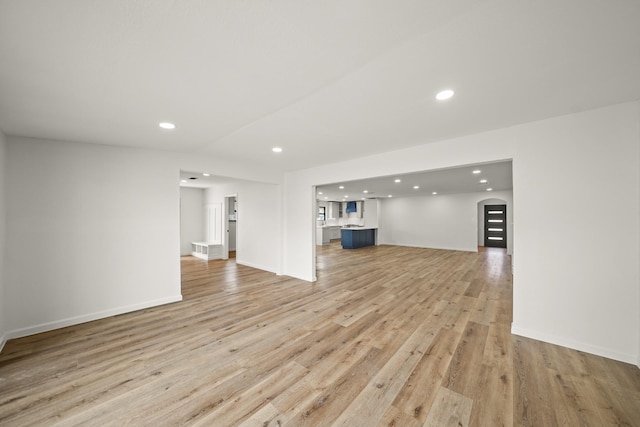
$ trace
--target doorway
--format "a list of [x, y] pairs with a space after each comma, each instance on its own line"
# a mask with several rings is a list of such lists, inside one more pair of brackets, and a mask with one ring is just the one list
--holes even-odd
[[506, 205], [484, 205], [484, 247], [490, 247], [507, 248], [507, 209]]
[[224, 196], [224, 207], [225, 211], [224, 220], [224, 229], [226, 230], [224, 244], [224, 259], [236, 258], [237, 250], [237, 238], [238, 216], [238, 211], [237, 194]]

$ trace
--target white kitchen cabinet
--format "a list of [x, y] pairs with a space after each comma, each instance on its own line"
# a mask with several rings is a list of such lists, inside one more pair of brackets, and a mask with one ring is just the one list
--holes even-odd
[[341, 227], [328, 227], [329, 231], [328, 233], [329, 235], [329, 240], [341, 239]]
[[329, 244], [329, 236], [327, 232], [325, 231], [325, 227], [317, 227], [316, 230], [316, 245], [324, 245]]
[[323, 227], [317, 227], [316, 242], [317, 245], [324, 245], [329, 244], [331, 240], [341, 239], [341, 226], [325, 226]]
[[327, 219], [339, 219], [341, 216], [340, 202], [328, 202], [328, 212]]

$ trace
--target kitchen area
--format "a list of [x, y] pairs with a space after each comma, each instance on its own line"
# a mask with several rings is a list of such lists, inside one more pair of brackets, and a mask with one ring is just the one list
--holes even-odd
[[327, 245], [333, 242], [340, 241], [343, 249], [355, 249], [367, 246], [377, 245], [377, 238], [379, 199], [365, 199], [356, 201], [317, 201], [316, 240], [316, 245]]

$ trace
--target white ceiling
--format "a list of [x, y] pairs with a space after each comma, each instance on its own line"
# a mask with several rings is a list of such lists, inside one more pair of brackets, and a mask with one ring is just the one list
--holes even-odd
[[[484, 0], [310, 1], [40, 0], [0, 0], [0, 128], [6, 134], [187, 152], [239, 160], [282, 171], [299, 169], [623, 102], [640, 99], [640, 1], [610, 0]], [[446, 103], [433, 100], [436, 91], [452, 87], [457, 95]], [[156, 124], [168, 120], [178, 125], [175, 131], [161, 131]], [[279, 155], [270, 151], [275, 145], [285, 148]]]
[[243, 180], [228, 177], [215, 175], [205, 172], [181, 171], [180, 174], [180, 187], [206, 189], [215, 186], [230, 184], [234, 183], [251, 182]]
[[[474, 165], [415, 173], [336, 183], [316, 187], [317, 199], [322, 201], [326, 200], [331, 201], [358, 200], [371, 198], [406, 197], [431, 195], [436, 192], [438, 196], [452, 194], [480, 192], [497, 191], [512, 190], [512, 161]], [[487, 180], [481, 184], [480, 180]], [[395, 182], [398, 178], [401, 182]], [[414, 186], [420, 187], [416, 190]]]
[[[491, 163], [479, 164], [436, 170], [334, 183], [317, 187], [317, 199], [323, 201], [357, 200], [375, 198], [386, 198], [390, 195], [395, 198], [431, 195], [434, 191], [441, 195], [479, 192], [512, 190], [512, 161], [502, 161]], [[190, 171], [180, 171], [180, 187], [205, 189], [215, 186], [241, 182], [245, 181], [204, 172]], [[418, 189], [412, 188], [418, 185]]]

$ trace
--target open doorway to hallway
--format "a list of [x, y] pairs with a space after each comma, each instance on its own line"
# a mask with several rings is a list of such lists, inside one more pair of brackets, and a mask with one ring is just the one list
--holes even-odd
[[238, 218], [237, 199], [237, 194], [223, 194], [228, 191], [226, 186], [236, 181], [230, 178], [219, 177], [206, 173], [181, 171], [180, 176], [180, 252], [181, 256], [192, 256], [207, 261], [221, 259], [235, 258], [237, 254], [237, 222]]
[[232, 195], [225, 196], [224, 208], [226, 213], [226, 216], [224, 220], [225, 224], [226, 235], [224, 244], [225, 248], [225, 255], [223, 259], [236, 258], [237, 244], [238, 210], [237, 193]]

